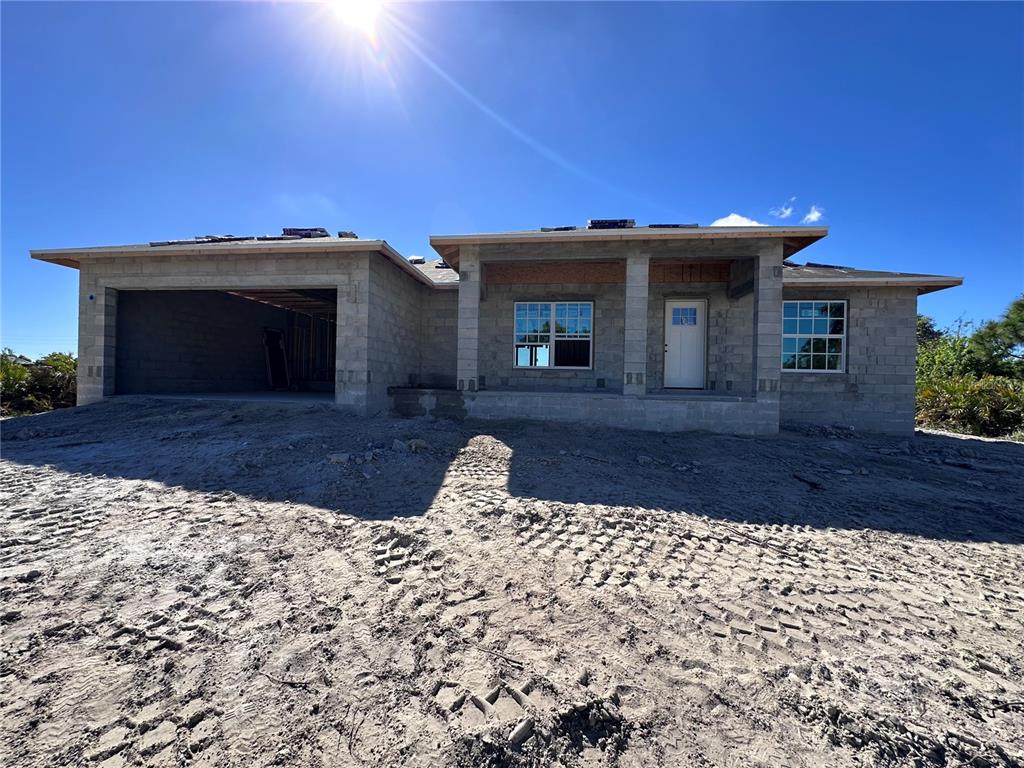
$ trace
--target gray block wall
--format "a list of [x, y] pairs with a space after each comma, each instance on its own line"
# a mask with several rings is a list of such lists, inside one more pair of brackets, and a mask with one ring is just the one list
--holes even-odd
[[79, 294], [79, 325], [78, 346], [77, 401], [78, 405], [99, 400], [115, 393], [116, 374], [114, 362], [116, 346], [116, 327], [118, 291], [107, 287], [95, 280], [86, 280], [84, 276], [80, 277]]
[[846, 300], [848, 317], [846, 356], [846, 372], [840, 373], [784, 371], [781, 377], [781, 422], [853, 427], [859, 430], [911, 434], [914, 428], [917, 294], [914, 288], [882, 287], [878, 288], [853, 288], [844, 290], [784, 289], [784, 300]]
[[781, 398], [780, 369], [782, 341], [783, 247], [781, 242], [771, 241], [764, 244], [759, 250], [757, 265], [754, 270], [753, 299], [754, 352], [752, 362], [752, 370], [756, 398], [764, 413], [773, 416], [777, 432], [780, 422], [780, 402]]
[[242, 288], [328, 288], [338, 290], [338, 312], [335, 402], [340, 406], [359, 413], [366, 413], [368, 385], [369, 252], [329, 253], [322, 252], [241, 254], [223, 253], [212, 255], [180, 256], [161, 255], [157, 248], [153, 253], [139, 256], [95, 256], [82, 259], [80, 270], [78, 404], [88, 404], [114, 393], [116, 388], [117, 330], [118, 292], [129, 290], [226, 290]]
[[[117, 322], [123, 293], [133, 290], [214, 291], [248, 287], [333, 288], [338, 291], [336, 403], [362, 414], [388, 408], [387, 387], [418, 383], [448, 385], [458, 366], [458, 307], [461, 293], [429, 290], [374, 252], [195, 256], [89, 257], [82, 262], [80, 285], [79, 403], [92, 402], [118, 389], [118, 347], [127, 342], [126, 363], [132, 360], [133, 330]], [[864, 429], [907, 433], [913, 429], [916, 290], [884, 288], [838, 290], [785, 289], [786, 299], [847, 299], [850, 305], [845, 373], [781, 373], [781, 246], [772, 242], [761, 249], [753, 293], [732, 303], [724, 299], [725, 284], [653, 284], [649, 287], [646, 367], [647, 391], [660, 388], [664, 298], [704, 293], [709, 300], [709, 380], [720, 394], [755, 395], [756, 409], [728, 402], [674, 409], [665, 404], [642, 409], [641, 420], [655, 420], [671, 412], [673, 423], [696, 424], [740, 410], [758, 423], [751, 428], [770, 432], [773, 411], [785, 422], [844, 424]], [[485, 285], [479, 303], [479, 351], [471, 361], [487, 389], [547, 389], [614, 394], [621, 391], [624, 372], [625, 284]], [[593, 371], [515, 370], [513, 363], [514, 301], [559, 299], [595, 301], [595, 366]], [[502, 411], [499, 401], [480, 400], [476, 409]], [[489, 253], [499, 258], [516, 256], [513, 251]], [[578, 405], [592, 418], [591, 405]], [[542, 410], [559, 409], [544, 400]]]
[[287, 330], [288, 312], [274, 307], [214, 291], [122, 291], [118, 293], [116, 332], [118, 351], [116, 358], [115, 392], [119, 394], [255, 391], [269, 390], [263, 336], [264, 327]]
[[707, 303], [707, 373], [706, 388], [726, 394], [753, 395], [752, 363], [753, 359], [753, 298], [751, 293], [734, 300], [727, 297], [727, 283], [651, 283], [649, 290], [648, 313], [648, 335], [647, 392], [653, 392], [662, 389], [664, 380], [664, 339], [665, 301], [672, 299], [705, 299]]
[[[515, 262], [527, 259], [552, 262], [564, 262], [579, 259], [598, 261], [607, 261], [624, 259], [629, 251], [641, 252], [652, 260], [681, 258], [701, 261], [751, 257], [758, 241], [746, 240], [729, 240], [711, 241], [703, 240], [607, 241], [580, 240], [571, 242], [491, 243], [477, 246], [481, 262], [489, 263], [505, 261]], [[781, 244], [778, 254], [781, 261]]]
[[456, 385], [459, 390], [475, 391], [478, 385], [480, 305], [481, 297], [482, 271], [476, 246], [470, 245], [460, 249], [458, 293], [458, 328]]
[[423, 289], [420, 319], [420, 363], [418, 384], [431, 387], [455, 387], [456, 381], [458, 337], [458, 291]]
[[774, 434], [778, 432], [778, 404], [753, 397], [718, 397], [707, 395], [685, 398], [658, 396], [636, 397], [602, 393], [576, 392], [506, 392], [482, 391], [474, 393], [461, 392], [467, 417], [488, 419], [510, 419], [527, 418], [543, 421], [557, 421], [663, 432], [698, 430], [739, 434]]
[[[478, 369], [482, 389], [514, 388], [522, 390], [555, 388], [576, 391], [594, 391], [621, 392], [623, 376], [625, 284], [572, 284], [490, 285], [485, 284], [480, 303]], [[525, 369], [514, 367], [514, 306], [516, 301], [555, 301], [594, 301], [594, 345], [592, 370]]]
[[625, 252], [626, 258], [625, 291], [624, 338], [622, 392], [627, 395], [636, 396], [644, 395], [647, 387], [648, 324], [649, 289], [650, 281], [650, 254], [635, 248], [627, 248]]
[[387, 389], [394, 386], [408, 386], [418, 379], [420, 368], [421, 302], [425, 288], [381, 254], [371, 254], [369, 262], [368, 360], [368, 412], [373, 413], [390, 410], [391, 403]]

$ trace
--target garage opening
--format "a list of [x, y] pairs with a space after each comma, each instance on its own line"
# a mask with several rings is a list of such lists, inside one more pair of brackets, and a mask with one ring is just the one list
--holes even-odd
[[333, 399], [336, 333], [336, 289], [293, 289], [185, 290], [119, 290], [117, 310], [115, 393], [119, 394], [178, 394], [224, 396], [259, 395], [256, 399]]

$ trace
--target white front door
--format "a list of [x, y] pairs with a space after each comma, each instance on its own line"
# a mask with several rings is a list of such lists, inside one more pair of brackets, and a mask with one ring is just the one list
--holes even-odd
[[664, 388], [686, 388], [703, 389], [705, 385], [706, 300], [668, 300], [665, 307], [665, 345]]

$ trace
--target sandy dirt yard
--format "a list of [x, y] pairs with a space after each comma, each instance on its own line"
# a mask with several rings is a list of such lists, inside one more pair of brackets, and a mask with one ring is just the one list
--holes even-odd
[[756, 439], [699, 434], [666, 435], [557, 426], [347, 417], [323, 406], [129, 399], [3, 422], [0, 470], [0, 753], [8, 766], [890, 766], [1022, 766], [1024, 756], [1024, 445], [923, 434], [905, 440], [821, 429]]

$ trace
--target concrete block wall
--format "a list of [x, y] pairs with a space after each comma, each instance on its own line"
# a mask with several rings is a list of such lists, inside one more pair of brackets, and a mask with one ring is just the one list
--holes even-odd
[[626, 266], [623, 367], [622, 390], [625, 395], [642, 395], [646, 392], [648, 347], [648, 302], [650, 270], [650, 258], [648, 253], [633, 250], [627, 253]]
[[[629, 386], [631, 395], [660, 390], [663, 378], [663, 297], [675, 291], [688, 296], [705, 287], [724, 297], [731, 258], [752, 259], [766, 249], [771, 261], [768, 274], [777, 282], [770, 288], [780, 295], [782, 245], [744, 242], [653, 241], [637, 246], [612, 241], [580, 243], [487, 244], [475, 247], [472, 264], [484, 263], [479, 336], [472, 340], [483, 388], [546, 389], [623, 392]], [[554, 300], [563, 298], [596, 301], [594, 371], [525, 370], [513, 367], [513, 303], [518, 300]], [[709, 360], [715, 359], [715, 369], [708, 379], [725, 393], [730, 383], [741, 393], [754, 388], [754, 330], [753, 299], [749, 297], [712, 314], [717, 329], [730, 325], [730, 333], [716, 333], [709, 343]], [[627, 265], [631, 258], [637, 268], [650, 259], [647, 280], [633, 281], [642, 286], [643, 296], [632, 304], [646, 304], [639, 316], [631, 318], [636, 334], [630, 349], [641, 356], [627, 373], [625, 357]], [[530, 279], [515, 280], [523, 270], [530, 270]], [[741, 322], [742, 328], [732, 329], [733, 322]], [[565, 275], [559, 279], [550, 279], [550, 275]]]
[[[490, 285], [485, 282], [480, 303], [479, 334], [479, 374], [483, 381], [483, 388], [548, 389], [621, 392], [623, 375], [625, 284], [594, 283], [536, 284], [510, 284]], [[556, 301], [594, 301], [593, 331], [594, 335], [593, 370], [524, 369], [514, 367], [514, 306], [516, 301]]]
[[[640, 251], [649, 256], [654, 263], [664, 259], [678, 259], [698, 261], [705, 264], [709, 262], [725, 262], [735, 258], [751, 258], [755, 253], [761, 240], [693, 240], [629, 241], [581, 241], [571, 242], [496, 243], [476, 246], [481, 261], [488, 265], [501, 262], [522, 263], [525, 258], [534, 263], [575, 261], [577, 270], [586, 270], [588, 264], [605, 261], [619, 261], [624, 260], [628, 251]], [[652, 280], [661, 280], [659, 276], [653, 275]], [[462, 252], [463, 256], [467, 246], [463, 246]], [[710, 279], [710, 275], [705, 275], [704, 280]], [[779, 248], [781, 259], [781, 244]]]
[[79, 287], [79, 324], [78, 345], [77, 400], [78, 404], [94, 402], [114, 393], [116, 377], [115, 365], [117, 305], [118, 301], [118, 291], [104, 286], [101, 282], [91, 275], [85, 275], [83, 270]]
[[727, 297], [727, 283], [721, 282], [704, 283], [651, 283], [648, 303], [647, 392], [655, 392], [663, 388], [664, 376], [664, 341], [665, 301], [672, 299], [705, 299], [707, 303], [707, 389], [729, 394], [753, 395], [752, 365], [753, 355], [753, 299], [751, 294], [733, 300]]
[[366, 413], [369, 369], [367, 336], [369, 320], [369, 252], [335, 253], [300, 253], [228, 254], [184, 256], [161, 255], [155, 248], [153, 253], [137, 256], [98, 256], [82, 259], [80, 273], [80, 316], [78, 404], [87, 404], [114, 393], [117, 349], [116, 330], [117, 299], [119, 290], [227, 290], [241, 288], [331, 288], [338, 290], [338, 321], [335, 401], [338, 405], [360, 413]]
[[117, 318], [116, 394], [269, 390], [263, 335], [264, 327], [287, 329], [288, 313], [275, 307], [214, 291], [118, 291]]
[[860, 430], [904, 434], [911, 434], [914, 428], [917, 294], [914, 288], [881, 287], [831, 290], [785, 288], [785, 300], [846, 300], [848, 321], [846, 348], [846, 372], [840, 373], [786, 371], [781, 374], [781, 419], [783, 423], [804, 423], [853, 427]]
[[783, 274], [783, 244], [777, 241], [766, 241], [759, 251], [756, 265], [753, 270], [752, 323], [754, 337], [752, 365], [752, 376], [755, 395], [762, 414], [773, 419], [776, 433], [780, 423], [780, 401], [781, 349]]
[[399, 415], [411, 417], [429, 415], [439, 418], [444, 418], [460, 420], [466, 417], [463, 392], [453, 389], [419, 388], [415, 389], [406, 388], [393, 390], [393, 410]]
[[369, 262], [368, 365], [369, 381], [367, 407], [370, 413], [390, 410], [391, 404], [387, 388], [394, 386], [407, 386], [416, 382], [420, 374], [421, 311], [423, 295], [427, 289], [381, 254], [371, 254]]
[[460, 390], [475, 391], [478, 387], [480, 305], [482, 277], [478, 246], [470, 245], [460, 249], [458, 296], [458, 325], [456, 386]]
[[710, 396], [699, 396], [688, 399], [625, 396], [610, 394], [575, 392], [506, 392], [482, 391], [475, 393], [462, 393], [466, 415], [471, 418], [494, 419], [529, 419], [545, 421], [562, 421], [620, 428], [667, 432], [698, 430], [737, 434], [773, 434], [778, 432], [778, 410], [770, 404], [752, 397], [716, 399]]
[[421, 301], [420, 328], [420, 353], [419, 384], [431, 387], [455, 387], [456, 381], [458, 335], [458, 291], [424, 289]]
[[[464, 375], [468, 393], [476, 388], [478, 373], [487, 388], [549, 389], [617, 393], [623, 389], [625, 285], [608, 283], [508, 284], [480, 287], [480, 253], [464, 253], [462, 267], [476, 277], [452, 292], [427, 290], [376, 253], [252, 255], [93, 257], [82, 260], [80, 286], [79, 403], [88, 403], [114, 393], [117, 387], [118, 311], [121, 291], [304, 287], [335, 288], [338, 292], [336, 403], [361, 414], [387, 407], [387, 386], [407, 385], [411, 376], [431, 385], [455, 370]], [[646, 391], [660, 384], [664, 299], [675, 291], [684, 296], [704, 291], [709, 299], [709, 378], [723, 394], [755, 393], [756, 409], [723, 402], [705, 406], [691, 405], [666, 417], [672, 423], [701, 424], [702, 412], [729, 419], [724, 413], [746, 412], [756, 430], [771, 431], [772, 411], [784, 421], [853, 425], [859, 428], [908, 433], [913, 428], [916, 297], [915, 289], [882, 288], [829, 291], [786, 289], [786, 298], [845, 298], [850, 302], [846, 373], [836, 374], [781, 373], [781, 244], [760, 245], [753, 293], [735, 302], [722, 303], [723, 283], [650, 283], [647, 294]], [[595, 366], [593, 371], [515, 370], [513, 363], [514, 301], [559, 299], [595, 301]], [[524, 248], [498, 246], [479, 249], [498, 261], [520, 257]], [[624, 258], [623, 248], [611, 245], [587, 255]], [[659, 418], [666, 405], [643, 410], [642, 419]], [[550, 249], [550, 255], [571, 256], [576, 246]], [[695, 255], [702, 252], [690, 244], [672, 255]], [[732, 258], [731, 246], [716, 250], [716, 258]], [[541, 259], [543, 248], [529, 247], [530, 253]]]
[[337, 288], [335, 389], [335, 405], [363, 416], [370, 411], [369, 394], [370, 381], [368, 332], [369, 326], [369, 261], [373, 254], [364, 254], [351, 261], [348, 282], [340, 282]]

